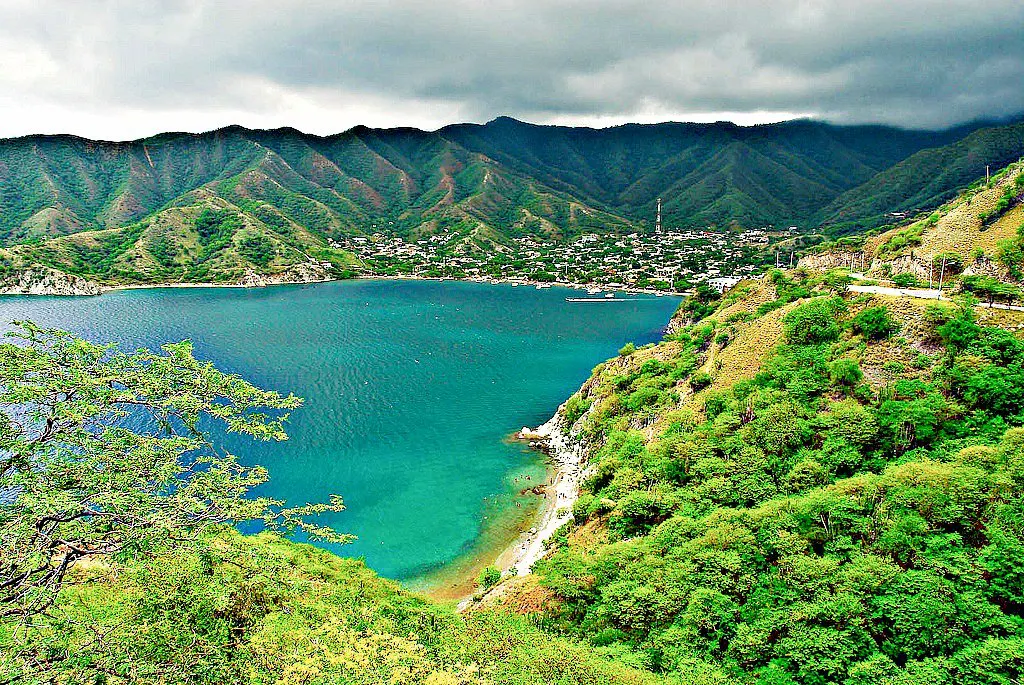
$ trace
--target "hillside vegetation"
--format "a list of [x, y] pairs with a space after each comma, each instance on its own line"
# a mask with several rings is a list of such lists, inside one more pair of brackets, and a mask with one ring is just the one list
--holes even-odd
[[[196, 552], [142, 556], [113, 563], [97, 563], [78, 568], [52, 611], [34, 627], [30, 640], [39, 655], [18, 658], [11, 643], [25, 649], [8, 626], [0, 622], [0, 678], [16, 678], [17, 682], [105, 683], [241, 683], [287, 685], [334, 683], [366, 685], [549, 685], [656, 685], [658, 677], [602, 658], [589, 646], [543, 633], [522, 617], [494, 612], [460, 616], [377, 577], [361, 563], [267, 534], [245, 537], [230, 531], [208, 537]], [[38, 658], [53, 660], [51, 666], [36, 669], [33, 665]]]
[[1024, 673], [1024, 427], [1024, 342], [1015, 334], [1024, 324], [1024, 314], [915, 300], [845, 295], [843, 279], [797, 271], [741, 284], [718, 304], [691, 300], [680, 314], [681, 328], [662, 344], [630, 351], [602, 365], [563, 409], [563, 417], [590, 453], [589, 477], [552, 555], [493, 603], [529, 611], [547, 628], [580, 638], [627, 663], [688, 678], [700, 673], [716, 682], [832, 683], [1012, 683]]
[[[631, 125], [601, 130], [533, 125], [502, 117], [484, 125], [455, 125], [432, 133], [409, 129], [378, 130], [361, 127], [330, 137], [306, 135], [292, 129], [257, 131], [231, 127], [203, 134], [164, 134], [133, 142], [111, 143], [64, 136], [36, 136], [0, 141], [0, 242], [8, 243], [129, 225], [173, 205], [190, 204], [210, 194], [256, 216], [267, 210], [324, 237], [385, 230], [407, 235], [443, 230], [471, 231], [482, 226], [497, 238], [521, 234], [564, 236], [584, 230], [613, 229], [629, 222], [651, 222], [657, 197], [665, 198], [665, 223], [675, 226], [795, 224], [812, 225], [821, 207], [924, 148], [942, 148], [928, 154], [952, 170], [944, 174], [917, 162], [899, 172], [931, 186], [934, 194], [961, 186], [1008, 146], [1021, 147], [1019, 125], [979, 131], [961, 142], [976, 126], [937, 132], [916, 132], [877, 126], [844, 127], [803, 120], [745, 128], [726, 123]], [[1002, 141], [979, 152], [977, 139]], [[917, 201], [904, 191], [903, 200]]]
[[820, 219], [835, 232], [847, 233], [893, 223], [889, 213], [908, 212], [912, 214], [937, 207], [955, 198], [962, 189], [977, 180], [988, 165], [994, 171], [1018, 160], [1024, 153], [1024, 122], [1012, 125], [979, 130], [950, 145], [920, 151], [877, 175], [862, 185], [841, 195], [821, 211]]

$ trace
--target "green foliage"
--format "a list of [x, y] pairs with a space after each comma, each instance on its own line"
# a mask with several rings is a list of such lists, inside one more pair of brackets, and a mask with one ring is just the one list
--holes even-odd
[[275, 252], [273, 244], [263, 236], [255, 235], [245, 237], [239, 242], [238, 251], [241, 256], [250, 262], [261, 267], [266, 267], [274, 257]]
[[879, 340], [887, 338], [899, 331], [901, 325], [890, 317], [888, 308], [883, 305], [864, 309], [852, 319], [851, 324], [853, 331], [870, 339]]
[[[1017, 230], [1017, 234], [1014, 238], [1001, 240], [997, 243], [996, 254], [996, 260], [1005, 267], [1012, 277], [1019, 280], [1024, 277], [1024, 223]], [[1020, 177], [1024, 179], [1024, 174]]]
[[484, 590], [488, 590], [495, 586], [501, 579], [501, 570], [493, 566], [487, 566], [481, 573], [478, 579], [478, 583]]
[[787, 313], [784, 319], [784, 331], [787, 342], [796, 345], [818, 344], [837, 340], [841, 332], [841, 325], [836, 317], [847, 309], [842, 299], [834, 297], [832, 298], [816, 298], [800, 305]]
[[[857, 360], [867, 347], [883, 345], [896, 328], [884, 307], [864, 309], [852, 327], [864, 338], [843, 337], [843, 303], [817, 297], [796, 307], [785, 322], [785, 343], [774, 350], [755, 377], [718, 390], [705, 400], [703, 416], [676, 420], [664, 409], [652, 437], [624, 427], [642, 425], [643, 409], [629, 409], [620, 399], [642, 376], [598, 369], [588, 440], [597, 446], [573, 525], [591, 532], [561, 546], [535, 570], [557, 599], [545, 614], [545, 623], [617, 653], [646, 659], [651, 666], [685, 678], [707, 666], [740, 682], [817, 683], [1012, 682], [1022, 675], [1024, 575], [1024, 427], [1024, 404], [1024, 343], [1009, 332], [976, 324], [969, 301], [958, 310], [945, 305], [934, 317], [946, 352], [886, 367], [897, 378], [890, 385], [869, 387]], [[706, 338], [702, 323], [678, 333], [679, 356], [696, 353]], [[660, 356], [641, 382], [651, 388], [674, 369], [672, 357]], [[603, 522], [607, 542], [591, 531]]]
[[[252, 489], [268, 480], [264, 468], [244, 466], [234, 455], [215, 450], [199, 424], [211, 420], [260, 440], [283, 440], [288, 412], [302, 404], [298, 398], [265, 391], [194, 358], [190, 342], [164, 345], [161, 352], [121, 353], [116, 347], [95, 345], [64, 332], [22, 323], [0, 348], [0, 498], [0, 529], [5, 550], [0, 562], [0, 619], [28, 619], [49, 606], [70, 568], [84, 558], [150, 549], [188, 549], [192, 541], [212, 525], [255, 520], [270, 528], [301, 529], [313, 537], [345, 542], [348, 538], [303, 520], [302, 515], [341, 510], [340, 498], [323, 505], [284, 509], [283, 502], [251, 495]], [[133, 430], [126, 420], [133, 417], [143, 427]]]
[[635, 353], [636, 347], [634, 343], [630, 342], [620, 348], [618, 352], [619, 356], [624, 357], [630, 356]]
[[918, 286], [919, 282], [917, 278], [914, 274], [907, 272], [895, 274], [892, 279], [895, 286], [901, 288], [913, 288]]
[[1020, 289], [1013, 285], [988, 276], [972, 275], [961, 278], [961, 286], [964, 291], [975, 294], [985, 299], [990, 303], [997, 301], [1003, 301], [1007, 303], [1020, 299], [1021, 295]]
[[521, 616], [480, 610], [461, 615], [406, 592], [370, 572], [362, 563], [267, 534], [249, 537], [228, 530], [201, 538], [193, 550], [134, 555], [83, 570], [47, 615], [34, 625], [28, 637], [38, 657], [50, 661], [44, 666], [8, 651], [10, 634], [0, 630], [0, 677], [21, 682], [95, 683], [100, 682], [141, 682], [200, 685], [235, 683], [247, 685], [297, 685], [312, 683], [435, 685], [652, 685], [661, 680], [601, 657], [593, 648], [543, 633]]

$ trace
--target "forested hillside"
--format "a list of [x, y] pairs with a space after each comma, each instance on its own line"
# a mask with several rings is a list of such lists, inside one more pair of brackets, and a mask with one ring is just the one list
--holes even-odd
[[821, 220], [835, 232], [845, 233], [892, 223], [889, 213], [919, 211], [936, 207], [955, 197], [960, 190], [978, 179], [987, 165], [993, 173], [1024, 156], [1024, 122], [1013, 125], [979, 130], [950, 145], [921, 151], [877, 175], [862, 185], [840, 196], [821, 212]]
[[[977, 125], [929, 133], [876, 126], [843, 127], [805, 120], [745, 128], [728, 123], [632, 125], [603, 129], [537, 126], [501, 117], [485, 125], [455, 125], [436, 131], [358, 128], [323, 138], [288, 129], [257, 131], [231, 127], [203, 134], [170, 133], [125, 143], [91, 141], [69, 136], [36, 136], [0, 141], [0, 239], [4, 244], [129, 225], [174, 206], [192, 206], [210, 196], [237, 206], [252, 218], [293, 223], [323, 238], [383, 230], [408, 235], [451, 230], [498, 242], [511, 235], [534, 234], [558, 238], [585, 230], [609, 230], [653, 219], [655, 199], [664, 197], [665, 224], [675, 226], [795, 224], [810, 228], [828, 203], [841, 202], [831, 213], [843, 221], [877, 218], [878, 207], [863, 207], [856, 194], [837, 202], [837, 198], [905, 159], [907, 165], [890, 172], [929, 191], [915, 194], [880, 177], [873, 182], [891, 194], [870, 192], [885, 205], [927, 202], [977, 177], [986, 163], [1003, 164], [1008, 149], [1022, 147], [1020, 126], [985, 130], [960, 143]], [[915, 159], [914, 152], [953, 144]]]
[[624, 352], [603, 365], [563, 409], [564, 419], [591, 454], [589, 476], [552, 556], [536, 565], [534, 576], [510, 583], [492, 602], [532, 613], [548, 628], [588, 641], [625, 662], [678, 675], [715, 672], [722, 682], [829, 683], [1012, 683], [1024, 673], [1024, 393], [1024, 343], [1015, 333], [1024, 322], [1024, 314], [918, 300], [847, 294], [840, 273], [775, 272], [763, 282], [745, 282], [717, 303], [710, 293], [690, 301], [680, 314], [681, 328], [661, 344]]

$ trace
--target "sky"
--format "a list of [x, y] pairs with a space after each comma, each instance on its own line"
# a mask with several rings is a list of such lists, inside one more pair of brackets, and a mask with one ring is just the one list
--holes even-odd
[[410, 126], [431, 130], [455, 122], [484, 122], [502, 114], [531, 122], [604, 127], [629, 122], [728, 120], [747, 125], [807, 116], [839, 123], [882, 123], [914, 128], [938, 128], [977, 119], [1006, 117], [1024, 112], [1024, 3], [1020, 0], [770, 0], [676, 0], [669, 2], [618, 0], [247, 0], [0, 0], [0, 137], [39, 133], [69, 133], [110, 140], [132, 139], [164, 131], [202, 131], [233, 124], [257, 128], [291, 126], [310, 133], [333, 134], [360, 124], [375, 127]]

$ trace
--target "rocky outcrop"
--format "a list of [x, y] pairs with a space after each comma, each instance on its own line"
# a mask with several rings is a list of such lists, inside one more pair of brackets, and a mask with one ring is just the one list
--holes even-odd
[[324, 262], [310, 261], [292, 265], [282, 272], [275, 274], [262, 274], [250, 269], [243, 275], [238, 284], [245, 287], [263, 287], [271, 285], [294, 283], [313, 283], [331, 280], [330, 263]]
[[9, 295], [46, 295], [69, 296], [92, 296], [101, 294], [102, 288], [95, 282], [48, 267], [36, 266], [21, 270], [0, 278], [0, 294]]
[[860, 251], [830, 251], [816, 254], [805, 255], [798, 260], [797, 267], [824, 271], [836, 268], [847, 268], [858, 272], [867, 262], [864, 253]]

